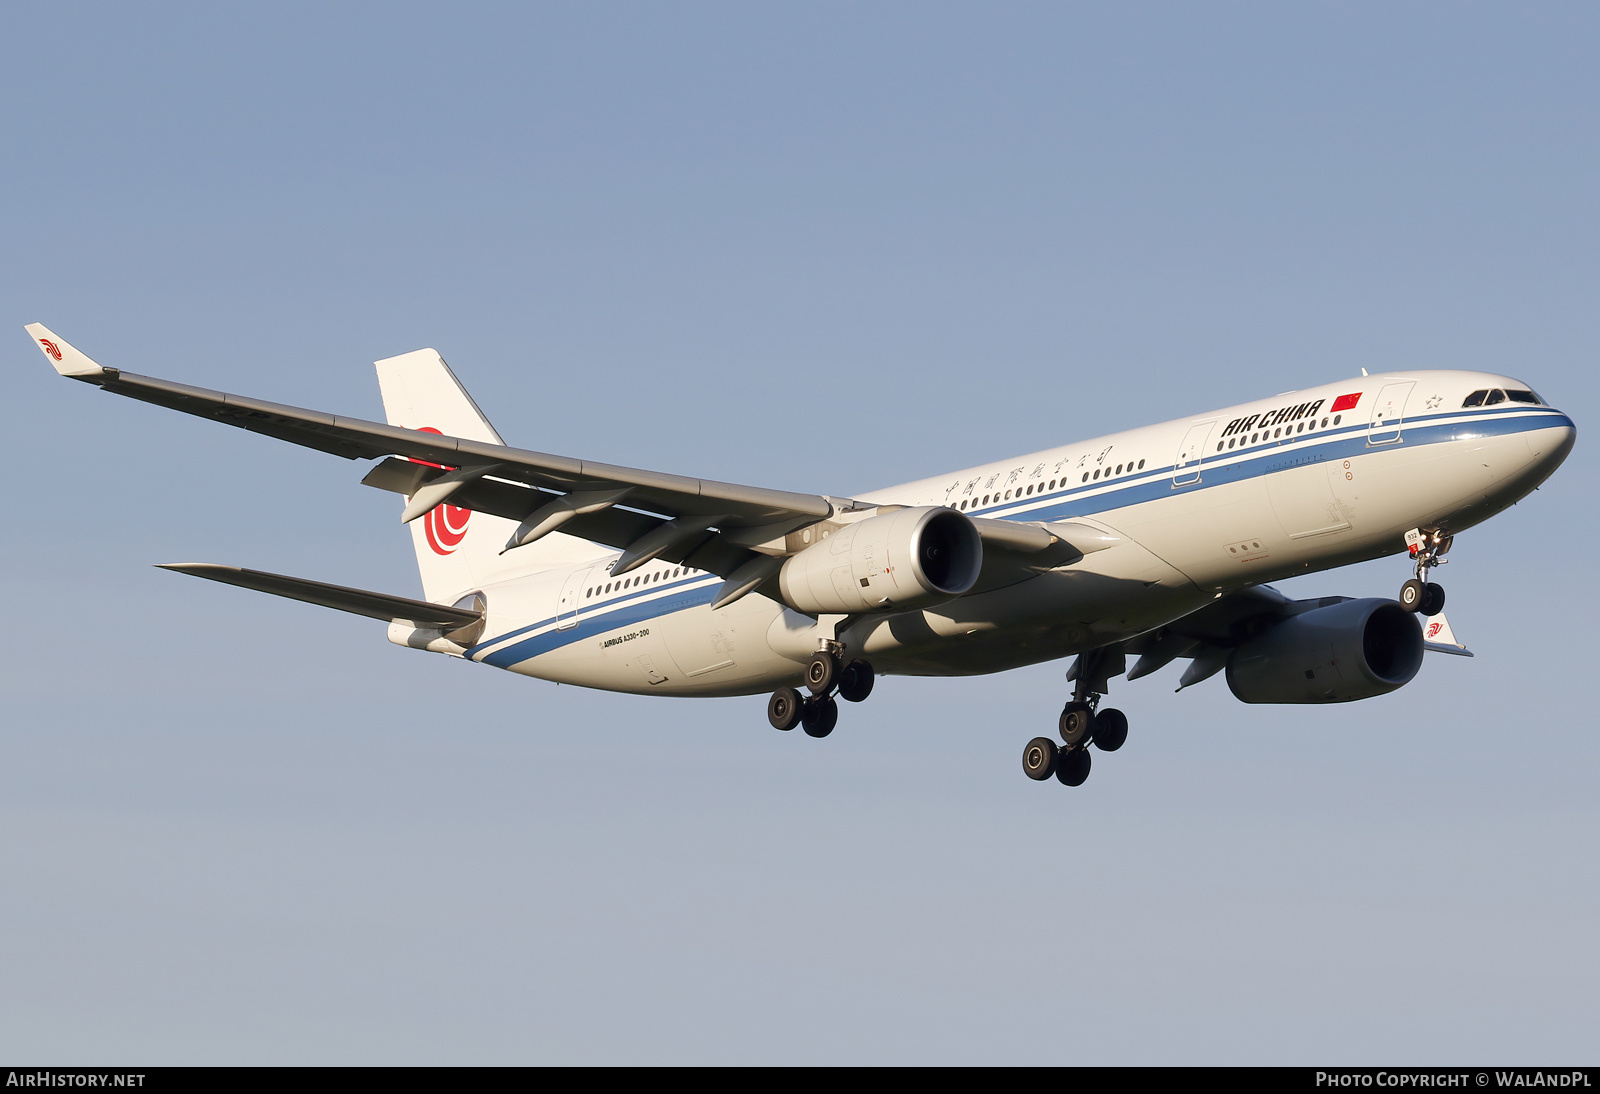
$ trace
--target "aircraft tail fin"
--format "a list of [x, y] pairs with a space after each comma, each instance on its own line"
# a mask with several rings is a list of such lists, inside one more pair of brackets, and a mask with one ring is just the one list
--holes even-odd
[[[498, 553], [517, 525], [514, 521], [442, 503], [409, 523], [426, 599], [447, 603], [491, 581], [506, 568]], [[375, 362], [387, 420], [392, 425], [500, 445], [503, 440], [436, 350], [424, 349]]]

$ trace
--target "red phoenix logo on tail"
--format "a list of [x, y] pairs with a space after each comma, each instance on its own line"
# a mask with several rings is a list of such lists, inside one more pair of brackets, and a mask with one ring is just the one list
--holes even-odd
[[[456, 551], [464, 539], [471, 510], [444, 503], [431, 510], [422, 518], [426, 538], [431, 549], [443, 557]], [[442, 431], [432, 427], [419, 427], [418, 431], [442, 436]], [[453, 470], [429, 461], [410, 458], [412, 462]]]
[[50, 356], [57, 361], [62, 360], [62, 354], [58, 346], [52, 341], [48, 339], [39, 339], [44, 351]]

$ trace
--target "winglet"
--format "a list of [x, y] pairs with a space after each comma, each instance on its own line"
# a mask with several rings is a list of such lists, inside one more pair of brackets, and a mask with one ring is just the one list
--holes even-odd
[[25, 327], [55, 369], [61, 375], [93, 382], [116, 375], [115, 371], [101, 366], [41, 324], [33, 323]]
[[1444, 614], [1441, 612], [1436, 615], [1424, 618], [1424, 648], [1429, 651], [1469, 657], [1475, 656], [1455, 636]]

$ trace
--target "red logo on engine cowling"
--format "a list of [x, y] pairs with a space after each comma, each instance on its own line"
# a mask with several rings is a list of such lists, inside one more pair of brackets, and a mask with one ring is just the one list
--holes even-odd
[[58, 346], [49, 339], [39, 339], [40, 342], [46, 353], [57, 361], [62, 360], [62, 354]]
[[[456, 551], [464, 539], [471, 510], [444, 503], [431, 510], [422, 518], [426, 538], [431, 549], [437, 554], [444, 556]], [[454, 470], [443, 465], [408, 457], [413, 462], [441, 468], [445, 470]], [[418, 431], [441, 435], [441, 431], [432, 427], [419, 427]]]

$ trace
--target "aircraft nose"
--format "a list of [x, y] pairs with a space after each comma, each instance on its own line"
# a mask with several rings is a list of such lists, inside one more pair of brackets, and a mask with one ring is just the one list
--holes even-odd
[[1576, 439], [1576, 425], [1564, 414], [1543, 428], [1532, 430], [1524, 434], [1530, 458], [1526, 473], [1536, 483], [1541, 482], [1556, 470], [1570, 454]]

